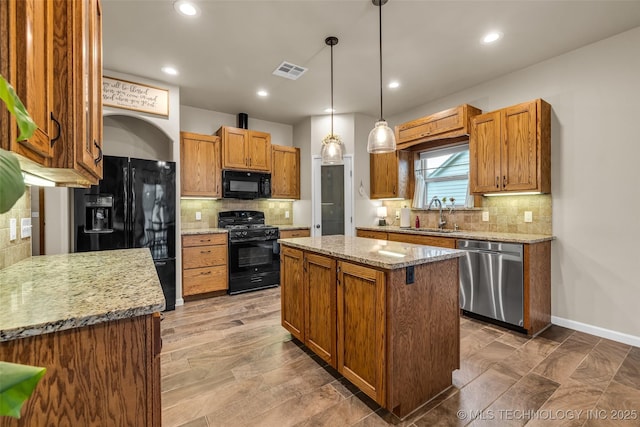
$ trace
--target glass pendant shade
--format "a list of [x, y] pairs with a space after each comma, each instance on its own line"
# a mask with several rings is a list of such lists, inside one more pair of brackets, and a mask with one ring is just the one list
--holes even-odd
[[323, 165], [338, 165], [343, 164], [343, 149], [341, 141], [337, 137], [328, 136], [323, 142], [321, 153], [321, 160]]
[[367, 151], [370, 153], [377, 154], [393, 152], [396, 150], [396, 145], [395, 136], [393, 131], [384, 120], [381, 120], [376, 122], [368, 137], [368, 142]]

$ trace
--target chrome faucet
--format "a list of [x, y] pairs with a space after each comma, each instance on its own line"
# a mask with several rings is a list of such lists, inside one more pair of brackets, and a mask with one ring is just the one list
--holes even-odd
[[444, 220], [442, 210], [443, 206], [441, 201], [440, 200], [437, 196], [434, 196], [429, 204], [428, 209], [431, 209], [432, 205], [435, 203], [438, 208], [439, 206], [439, 224], [438, 226], [440, 230], [444, 230], [443, 229], [446, 223], [446, 220]]

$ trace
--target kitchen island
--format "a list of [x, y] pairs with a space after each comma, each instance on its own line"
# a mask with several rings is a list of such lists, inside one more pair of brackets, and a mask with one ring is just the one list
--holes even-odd
[[22, 419], [0, 418], [0, 426], [88, 425], [117, 425], [160, 426], [160, 311], [164, 309], [165, 301], [152, 258], [147, 248], [32, 257], [4, 269], [0, 273], [0, 360], [4, 361], [46, 367], [47, 372], [22, 410]]
[[282, 325], [309, 348], [375, 401], [402, 419], [452, 384], [451, 372], [459, 367], [459, 299], [458, 258], [464, 254], [458, 250], [346, 236], [325, 236], [304, 238], [281, 239], [281, 281]]

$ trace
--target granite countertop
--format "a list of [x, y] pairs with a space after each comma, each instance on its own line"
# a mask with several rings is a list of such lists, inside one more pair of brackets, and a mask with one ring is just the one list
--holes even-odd
[[332, 236], [306, 237], [277, 240], [284, 245], [335, 257], [389, 270], [402, 268], [410, 266], [456, 258], [464, 255], [464, 251], [398, 242], [386, 241], [339, 235]]
[[373, 231], [402, 233], [407, 234], [424, 235], [453, 238], [458, 239], [469, 239], [531, 244], [547, 241], [554, 240], [556, 236], [543, 234], [527, 234], [481, 231], [471, 231], [461, 230], [453, 232], [440, 232], [436, 230], [428, 229], [402, 228], [395, 226], [373, 226], [371, 227], [356, 227], [356, 229]]
[[0, 271], [0, 342], [91, 325], [104, 322], [150, 314], [165, 309], [165, 300], [149, 249], [144, 248], [30, 257]]
[[310, 226], [308, 225], [273, 225], [281, 230], [310, 230]]
[[228, 233], [228, 230], [223, 228], [199, 228], [197, 229], [181, 229], [181, 235], [189, 235], [210, 234], [219, 234]]

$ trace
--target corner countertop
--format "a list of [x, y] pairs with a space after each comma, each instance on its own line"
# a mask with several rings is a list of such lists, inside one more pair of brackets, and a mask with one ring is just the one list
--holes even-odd
[[274, 226], [279, 228], [279, 230], [284, 230], [288, 231], [297, 230], [310, 230], [310, 226], [308, 225], [274, 225]]
[[223, 234], [228, 233], [228, 230], [223, 228], [200, 228], [196, 229], [181, 229], [181, 234], [182, 236], [189, 235], [212, 234]]
[[299, 249], [306, 250], [375, 267], [389, 270], [403, 268], [410, 266], [458, 258], [464, 255], [465, 251], [413, 244], [401, 242], [386, 241], [339, 235], [332, 236], [308, 237], [285, 239], [281, 239], [277, 241], [283, 245]]
[[0, 342], [91, 325], [114, 320], [150, 314], [165, 309], [165, 300], [149, 249], [144, 248], [30, 257], [0, 271]]
[[531, 244], [554, 240], [556, 237], [552, 235], [540, 234], [527, 234], [481, 231], [471, 231], [461, 230], [453, 232], [440, 232], [436, 230], [427, 229], [405, 228], [401, 228], [397, 226], [374, 226], [370, 227], [356, 227], [356, 229], [362, 230], [384, 232], [390, 232], [408, 234], [434, 236], [458, 239], [466, 239], [481, 240], [505, 242]]

